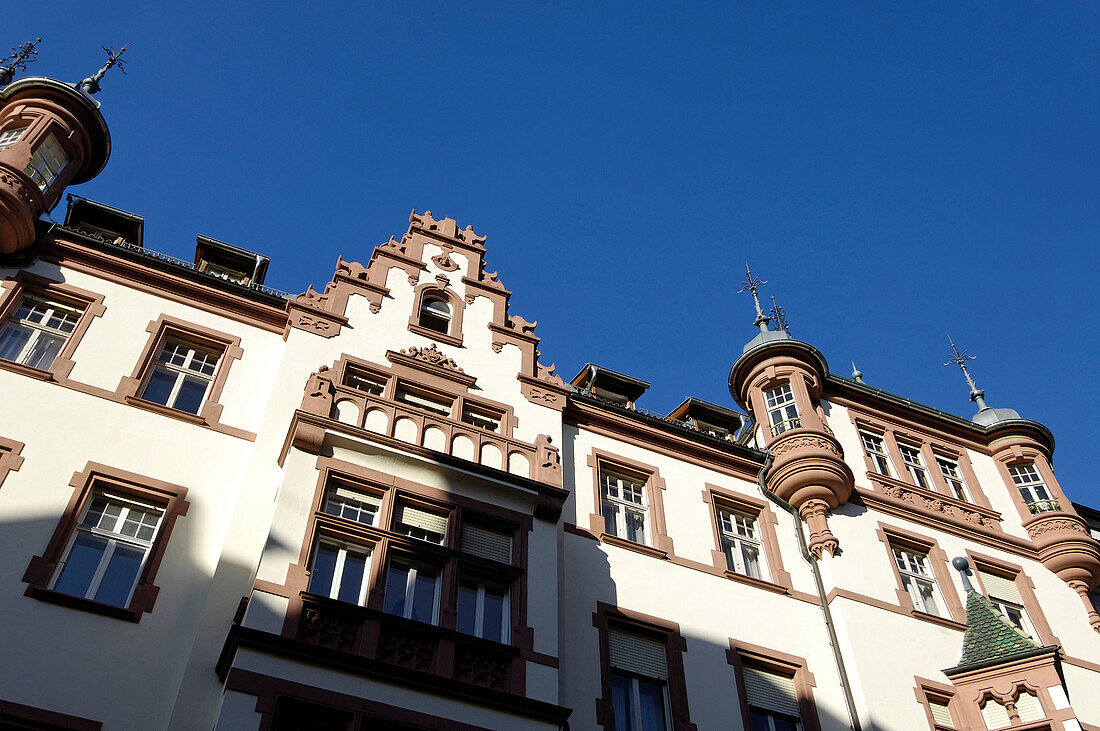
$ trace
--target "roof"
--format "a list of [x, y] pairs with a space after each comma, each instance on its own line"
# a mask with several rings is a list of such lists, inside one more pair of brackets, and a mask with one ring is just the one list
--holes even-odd
[[966, 617], [968, 626], [963, 639], [963, 654], [957, 666], [951, 670], [960, 672], [968, 669], [972, 666], [1008, 661], [1043, 649], [1043, 647], [1012, 625], [990, 601], [973, 589], [967, 591]]

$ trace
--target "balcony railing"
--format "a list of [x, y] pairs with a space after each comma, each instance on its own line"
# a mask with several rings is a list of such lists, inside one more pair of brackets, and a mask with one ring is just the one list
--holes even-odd
[[330, 418], [383, 435], [445, 453], [524, 477], [537, 478], [537, 448], [533, 445], [447, 417], [433, 414], [345, 386], [337, 386]]
[[520, 694], [525, 692], [519, 679], [523, 677], [517, 665], [523, 661], [518, 649], [446, 629], [393, 616], [380, 611], [357, 606], [310, 594], [302, 594], [303, 603], [296, 639], [320, 646], [404, 668], [495, 690]]
[[800, 428], [802, 427], [801, 420], [800, 418], [796, 417], [794, 418], [785, 420], [778, 423], [771, 427], [772, 436], [776, 436], [790, 430]]
[[1057, 500], [1051, 499], [1043, 500], [1028, 502], [1027, 505], [1030, 513], [1035, 515], [1048, 512], [1061, 511], [1060, 505]]

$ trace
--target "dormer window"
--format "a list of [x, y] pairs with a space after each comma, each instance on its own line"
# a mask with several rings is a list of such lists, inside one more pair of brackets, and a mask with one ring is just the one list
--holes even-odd
[[12, 146], [20, 139], [26, 128], [21, 128], [17, 129], [10, 129], [0, 133], [0, 150], [2, 150]]
[[437, 297], [425, 297], [421, 305], [418, 322], [421, 327], [443, 334], [449, 334], [451, 319], [451, 307], [444, 299]]
[[23, 171], [34, 180], [34, 181], [43, 192], [47, 191], [60, 174], [70, 159], [62, 148], [55, 135], [51, 133], [43, 141], [33, 152], [30, 162]]
[[792, 389], [789, 383], [785, 383], [764, 392], [766, 407], [772, 429], [772, 435], [776, 436], [788, 430], [801, 427], [801, 422], [799, 416]]

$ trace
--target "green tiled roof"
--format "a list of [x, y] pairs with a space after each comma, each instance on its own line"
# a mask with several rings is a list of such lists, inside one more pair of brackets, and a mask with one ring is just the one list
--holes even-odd
[[1014, 656], [1040, 649], [1041, 646], [1010, 623], [990, 601], [974, 590], [967, 590], [967, 599], [966, 616], [968, 626], [963, 639], [963, 653], [957, 668], [999, 659], [1008, 659]]

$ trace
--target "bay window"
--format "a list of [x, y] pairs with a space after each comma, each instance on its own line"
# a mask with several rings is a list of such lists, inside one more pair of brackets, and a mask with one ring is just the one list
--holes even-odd
[[1048, 489], [1033, 463], [1008, 466], [1010, 474], [1030, 512], [1034, 514], [1051, 511], [1060, 509], [1057, 501], [1053, 499]]
[[31, 159], [24, 171], [43, 192], [47, 191], [63, 170], [69, 159], [54, 133], [50, 133], [33, 152]]
[[776, 436], [788, 430], [801, 427], [801, 423], [793, 392], [789, 383], [783, 383], [777, 387], [764, 391], [765, 404], [771, 425], [772, 435]]

